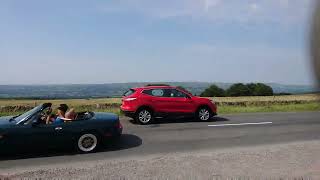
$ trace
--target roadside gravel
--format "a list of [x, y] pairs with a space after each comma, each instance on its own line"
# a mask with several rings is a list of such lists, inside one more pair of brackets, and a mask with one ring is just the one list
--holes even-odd
[[0, 179], [6, 178], [11, 179], [103, 179], [131, 179], [135, 180], [148, 179], [179, 179], [183, 180], [192, 179], [280, 179], [320, 179], [320, 141], [306, 141], [304, 142], [297, 142], [285, 144], [273, 145], [266, 145], [253, 147], [237, 148], [214, 151], [207, 150], [181, 153], [156, 154], [145, 156], [136, 156], [120, 158], [108, 159], [75, 163], [68, 163], [24, 168], [16, 168], [0, 170]]

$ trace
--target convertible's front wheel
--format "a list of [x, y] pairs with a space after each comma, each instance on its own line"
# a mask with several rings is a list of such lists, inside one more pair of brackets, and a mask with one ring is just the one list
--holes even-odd
[[97, 148], [99, 144], [98, 137], [97, 135], [90, 133], [85, 133], [87, 134], [82, 134], [78, 139], [77, 144], [78, 150], [84, 153], [87, 153], [94, 152]]

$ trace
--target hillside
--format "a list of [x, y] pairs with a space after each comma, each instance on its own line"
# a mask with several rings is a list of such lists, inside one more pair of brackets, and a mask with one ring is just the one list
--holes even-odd
[[[108, 97], [117, 97], [122, 95], [128, 88], [143, 86], [150, 83], [111, 83], [109, 84], [85, 84], [63, 85], [0, 85], [0, 98], [65, 98], [85, 98]], [[212, 84], [215, 84], [224, 89], [228, 88], [232, 83], [218, 83], [196, 82], [161, 82], [168, 84], [176, 86], [182, 86], [184, 87], [193, 93], [199, 95], [201, 92]], [[316, 92], [316, 88], [311, 86], [301, 85], [293, 85], [271, 84], [267, 84], [272, 87], [275, 93], [283, 93], [300, 94]]]

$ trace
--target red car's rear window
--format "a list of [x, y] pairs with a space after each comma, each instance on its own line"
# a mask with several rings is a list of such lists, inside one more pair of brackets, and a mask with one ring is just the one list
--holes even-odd
[[123, 96], [124, 96], [126, 97], [131, 95], [136, 92], [135, 91], [134, 89], [130, 89], [126, 92], [125, 92]]

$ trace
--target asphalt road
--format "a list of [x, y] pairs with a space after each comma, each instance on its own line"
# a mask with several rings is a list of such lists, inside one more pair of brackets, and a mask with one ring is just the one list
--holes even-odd
[[320, 140], [320, 112], [304, 112], [302, 113], [265, 113], [232, 115], [215, 117], [209, 122], [197, 122], [191, 119], [186, 120], [182, 119], [159, 119], [157, 123], [145, 126], [134, 124], [127, 118], [121, 119], [124, 126], [124, 134], [119, 141], [109, 145], [99, 152], [90, 154], [75, 154], [67, 152], [53, 152], [37, 154], [31, 154], [20, 156], [4, 157], [0, 157], [0, 170], [12, 169], [22, 167], [58, 164], [66, 162], [71, 163], [75, 162], [79, 163], [89, 161], [117, 158], [140, 155], [144, 156], [161, 153], [180, 152], [190, 152], [198, 150], [208, 150], [212, 151], [237, 147], [242, 147], [255, 146], [269, 144], [279, 144], [298, 141]]

